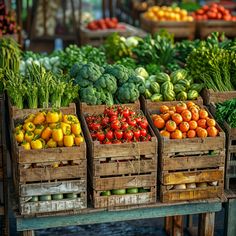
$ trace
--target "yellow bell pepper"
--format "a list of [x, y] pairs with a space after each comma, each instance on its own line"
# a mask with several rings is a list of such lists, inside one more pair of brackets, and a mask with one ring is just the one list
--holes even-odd
[[71, 129], [73, 134], [78, 135], [81, 133], [81, 127], [80, 123], [75, 123], [77, 124], [71, 124]]
[[23, 129], [26, 131], [34, 131], [35, 129], [35, 125], [31, 122], [27, 122], [23, 125]]
[[30, 150], [31, 148], [31, 147], [29, 142], [23, 141], [21, 145], [23, 147], [25, 148], [23, 149]]
[[58, 142], [63, 140], [63, 133], [62, 128], [55, 128], [57, 129], [53, 129], [52, 132], [52, 137], [54, 141]]
[[26, 131], [24, 138], [27, 142], [31, 142], [34, 137], [34, 133], [30, 131]]
[[74, 137], [71, 135], [65, 135], [63, 138], [63, 142], [65, 147], [72, 147], [74, 144]]
[[25, 118], [24, 123], [33, 122], [34, 118], [35, 118], [35, 114], [31, 114], [29, 115], [28, 115], [26, 119]]
[[45, 127], [43, 126], [45, 125], [36, 125], [36, 127], [34, 131], [35, 135], [41, 135], [41, 134]]
[[24, 135], [23, 131], [19, 130], [17, 132], [16, 130], [15, 137], [15, 138], [18, 143], [22, 143], [24, 139]]
[[51, 129], [56, 129], [54, 128], [60, 127], [60, 123], [50, 123], [49, 126]]
[[52, 133], [52, 129], [50, 127], [46, 127], [48, 128], [45, 128], [41, 134], [41, 138], [47, 141], [50, 139]]
[[59, 117], [60, 119], [59, 114], [57, 111], [49, 111], [46, 116], [46, 122], [49, 123], [55, 123], [59, 122]]
[[64, 135], [68, 135], [71, 134], [71, 128], [70, 124], [69, 124], [62, 122], [61, 123], [61, 127]]
[[74, 115], [63, 115], [63, 117], [62, 121], [68, 124], [76, 123], [80, 123], [79, 122], [78, 118]]
[[31, 148], [34, 149], [42, 149], [43, 148], [43, 144], [42, 144], [41, 140], [37, 139], [36, 140], [32, 140], [30, 144], [31, 144]]
[[62, 141], [58, 141], [57, 144], [59, 147], [63, 147], [64, 145], [63, 139]]
[[15, 128], [14, 131], [16, 132], [20, 130], [23, 130], [23, 125], [22, 124], [18, 124]]
[[49, 139], [48, 143], [47, 141], [47, 145], [49, 148], [53, 148], [57, 147], [57, 142], [55, 141], [51, 138], [52, 139]]
[[46, 119], [44, 112], [38, 112], [35, 116], [33, 120], [33, 122], [36, 126], [37, 125], [43, 124]]
[[83, 141], [84, 143], [84, 138], [80, 135], [76, 136], [74, 139], [76, 147], [77, 146], [79, 146]]

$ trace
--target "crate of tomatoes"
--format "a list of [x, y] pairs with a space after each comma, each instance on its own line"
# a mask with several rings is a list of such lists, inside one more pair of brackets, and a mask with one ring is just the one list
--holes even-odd
[[91, 114], [83, 113], [81, 120], [87, 143], [89, 170], [89, 175], [90, 187], [94, 208], [100, 208], [125, 207], [131, 205], [136, 205], [154, 203], [156, 199], [157, 159], [157, 140], [146, 118], [139, 109], [134, 109], [120, 105], [107, 107], [101, 111], [101, 108]]
[[195, 12], [193, 14], [194, 19], [197, 21], [197, 31], [200, 37], [203, 38], [207, 37], [210, 33], [214, 32], [225, 33], [226, 36], [231, 37], [235, 37], [236, 35], [235, 29], [236, 25], [236, 17], [232, 15], [230, 11], [222, 6], [222, 5], [216, 3], [212, 3], [212, 4], [203, 6]]
[[12, 124], [12, 158], [13, 178], [15, 187], [19, 202], [19, 212], [23, 215], [30, 215], [46, 213], [65, 212], [87, 207], [87, 171], [86, 148], [80, 122], [75, 113], [63, 113], [59, 110], [49, 109], [43, 111], [37, 110], [27, 115], [17, 119], [11, 120]]
[[83, 26], [80, 27], [81, 45], [88, 44], [95, 46], [99, 46], [104, 43], [107, 37], [113, 33], [118, 33], [124, 37], [133, 36], [137, 35], [142, 37], [146, 34], [144, 31], [133, 26], [122, 22], [119, 22], [117, 18], [113, 17], [115, 18], [107, 18], [96, 20], [94, 20], [90, 22], [85, 26], [81, 25]]
[[200, 106], [191, 101], [185, 102], [179, 102], [173, 105], [171, 102], [165, 105], [157, 104], [156, 109], [148, 111], [147, 117], [158, 138], [158, 160], [160, 171], [159, 170], [160, 196], [162, 202], [167, 202], [213, 198], [217, 197], [221, 198], [223, 193], [224, 183], [225, 142], [225, 136], [223, 131], [212, 117], [206, 107]]

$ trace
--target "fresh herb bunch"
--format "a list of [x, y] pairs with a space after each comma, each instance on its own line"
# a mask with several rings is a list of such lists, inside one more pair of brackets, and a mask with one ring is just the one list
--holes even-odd
[[15, 73], [18, 73], [19, 71], [20, 62], [21, 58], [21, 50], [19, 46], [15, 40], [11, 38], [3, 38], [1, 39], [0, 40], [0, 68], [2, 68], [5, 70], [11, 70]]
[[228, 50], [221, 48], [217, 45], [212, 46], [210, 47], [206, 42], [202, 42], [199, 48], [193, 50], [190, 54], [187, 59], [187, 68], [190, 72], [191, 75], [196, 82], [203, 82], [206, 88], [211, 89], [215, 91], [226, 91], [235, 90], [231, 82], [232, 66], [232, 62], [231, 61], [236, 59], [235, 54]]
[[229, 125], [232, 128], [236, 128], [236, 98], [233, 99], [229, 100], [228, 100], [222, 103], [217, 103], [216, 106], [216, 118], [219, 123], [223, 124], [224, 121], [226, 121]]

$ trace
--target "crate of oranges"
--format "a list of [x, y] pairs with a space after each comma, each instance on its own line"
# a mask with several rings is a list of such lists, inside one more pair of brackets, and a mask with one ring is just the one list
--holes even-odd
[[165, 105], [157, 104], [156, 110], [148, 110], [148, 118], [158, 138], [158, 148], [159, 166], [160, 170], [159, 174], [160, 190], [160, 197], [163, 202], [169, 202], [185, 200], [191, 200], [213, 198], [217, 197], [221, 198], [223, 193], [224, 179], [225, 143], [225, 134], [213, 118], [206, 107], [200, 106], [191, 101], [187, 102], [179, 102], [174, 105], [170, 103]]
[[184, 38], [193, 39], [195, 36], [195, 23], [193, 17], [189, 15], [187, 11], [179, 8], [180, 7], [173, 7], [161, 6], [163, 7], [158, 6], [154, 6], [149, 8], [146, 12], [141, 15], [141, 28], [150, 33], [153, 34], [161, 30], [162, 29], [166, 29], [169, 33], [173, 34], [177, 38]]

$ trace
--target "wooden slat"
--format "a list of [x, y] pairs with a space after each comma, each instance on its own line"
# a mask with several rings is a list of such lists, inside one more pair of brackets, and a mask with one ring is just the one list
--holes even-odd
[[82, 192], [86, 191], [87, 188], [86, 179], [81, 180], [60, 181], [51, 183], [43, 183], [23, 184], [19, 186], [20, 190], [19, 189], [19, 194], [21, 198], [24, 197], [32, 196], [47, 195], [63, 193]]
[[220, 170], [202, 170], [187, 172], [181, 171], [183, 172], [162, 173], [163, 176], [161, 182], [163, 179], [163, 183], [161, 184], [167, 185], [180, 184], [187, 183], [191, 183], [208, 182], [219, 181], [223, 180], [224, 176], [224, 170], [222, 169], [218, 169]]
[[138, 174], [143, 173], [152, 172], [156, 171], [156, 158], [154, 158], [150, 160], [131, 160], [133, 159], [123, 162], [103, 163], [98, 163], [94, 162], [94, 176], [96, 177], [103, 176], [107, 176], [125, 174]]
[[219, 186], [215, 187], [210, 186], [206, 188], [193, 189], [179, 190], [177, 190], [167, 191], [163, 189], [161, 191], [161, 201], [171, 203], [169, 202], [186, 201], [197, 200], [202, 199], [206, 199], [218, 197], [221, 198], [223, 193], [223, 186]]
[[156, 194], [153, 192], [148, 192], [146, 193], [130, 194], [120, 195], [116, 195], [105, 197], [103, 196], [95, 197], [94, 202], [94, 207], [97, 208], [112, 208], [118, 206], [124, 206], [124, 209], [126, 205], [132, 205], [137, 204], [135, 205], [143, 204], [154, 203], [156, 200]]
[[181, 236], [185, 235], [183, 233], [183, 216], [174, 216], [173, 219], [173, 225], [172, 232], [173, 232], [172, 236]]
[[168, 234], [166, 235], [171, 235], [172, 233], [173, 218], [174, 217], [169, 216], [171, 217], [165, 217], [164, 225], [166, 233]]
[[224, 235], [227, 236], [236, 235], [236, 226], [235, 222], [236, 210], [236, 199], [228, 199], [228, 201], [225, 206], [225, 212], [224, 231]]
[[45, 201], [33, 202], [21, 203], [20, 206], [20, 211], [22, 215], [29, 215], [39, 213], [50, 212], [63, 211], [77, 209], [82, 209], [87, 207], [86, 195], [76, 199], [69, 199]]
[[0, 205], [0, 216], [4, 215], [4, 206]]
[[45, 181], [55, 180], [66, 179], [74, 179], [87, 176], [86, 175], [86, 170], [84, 166], [61, 166], [63, 167], [53, 168], [50, 167], [46, 168], [37, 168], [23, 169], [23, 168], [19, 170], [19, 182], [22, 183], [28, 182]]
[[149, 187], [156, 186], [156, 177], [155, 179], [156, 174], [154, 173], [147, 175], [141, 175], [120, 177], [102, 178], [93, 178], [93, 189], [95, 189], [97, 191], [101, 190], [106, 190], [119, 189], [137, 187]]
[[161, 166], [162, 170], [179, 170], [187, 168], [190, 169], [198, 168], [202, 168], [209, 167], [209, 168], [214, 167], [223, 166], [225, 157], [225, 156], [220, 154], [216, 156], [191, 156], [171, 158], [167, 158], [163, 157], [162, 160]]

